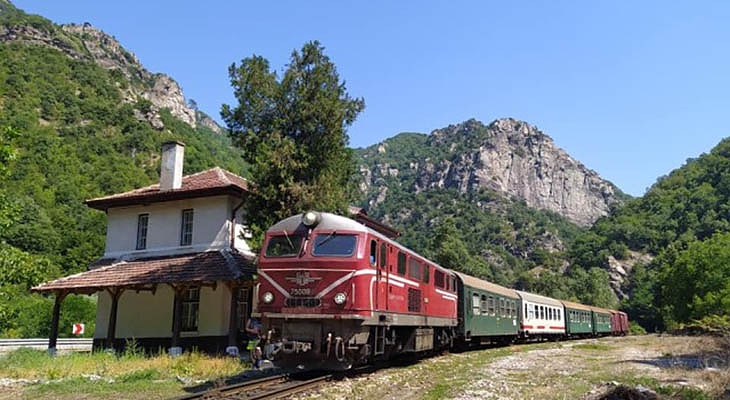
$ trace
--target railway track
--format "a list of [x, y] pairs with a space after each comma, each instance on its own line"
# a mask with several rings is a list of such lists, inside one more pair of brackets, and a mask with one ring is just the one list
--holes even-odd
[[212, 389], [207, 391], [193, 394], [179, 398], [179, 400], [206, 399], [234, 399], [249, 400], [280, 399], [298, 393], [315, 388], [333, 378], [332, 374], [323, 374], [312, 376], [304, 378], [298, 375], [293, 375], [283, 374], [235, 384]]

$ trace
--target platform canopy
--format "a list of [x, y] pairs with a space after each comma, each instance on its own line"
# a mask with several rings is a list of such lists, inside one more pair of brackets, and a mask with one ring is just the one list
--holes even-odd
[[147, 289], [159, 284], [213, 284], [218, 281], [241, 281], [250, 280], [256, 272], [252, 260], [235, 251], [221, 250], [183, 255], [136, 259], [132, 261], [109, 259], [101, 259], [91, 265], [91, 270], [61, 278], [35, 286], [30, 290], [36, 292], [61, 292], [79, 294], [88, 294], [113, 288], [134, 289]]

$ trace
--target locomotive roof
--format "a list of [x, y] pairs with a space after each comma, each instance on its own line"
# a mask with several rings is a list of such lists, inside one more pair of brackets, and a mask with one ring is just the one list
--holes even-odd
[[[402, 251], [423, 260], [427, 260], [432, 265], [444, 271], [451, 271], [443, 267], [399, 243], [380, 232], [366, 226], [350, 218], [330, 213], [320, 212], [321, 218], [320, 222], [316, 225], [316, 229], [329, 230], [337, 230], [361, 232], [369, 233], [381, 239], [398, 245]], [[299, 214], [286, 218], [276, 223], [267, 230], [268, 233], [273, 233], [285, 231], [288, 233], [300, 231], [305, 232], [308, 228], [301, 223], [303, 214]]]
[[[320, 221], [316, 227], [317, 229], [332, 230], [344, 230], [362, 232], [366, 232], [370, 231], [380, 236], [386, 237], [373, 230], [368, 229], [367, 227], [349, 218], [329, 213], [322, 212]], [[306, 230], [307, 228], [301, 223], [303, 214], [298, 214], [282, 220], [272, 226], [268, 230], [268, 232], [276, 232], [287, 231], [288, 233], [299, 230]]]
[[591, 311], [591, 307], [578, 303], [562, 300], [561, 301], [566, 308], [582, 310], [587, 311]]
[[592, 311], [605, 314], [611, 314], [612, 312], [612, 310], [607, 309], [593, 306], [589, 306]]
[[515, 290], [516, 293], [524, 300], [530, 301], [535, 303], [539, 303], [556, 306], [561, 307], [564, 305], [558, 300], [544, 296], [539, 295], [531, 293]]
[[464, 285], [484, 290], [490, 292], [513, 298], [518, 299], [519, 298], [515, 290], [511, 289], [486, 281], [477, 278], [455, 271], [451, 270], [451, 272], [457, 275], [462, 281]]

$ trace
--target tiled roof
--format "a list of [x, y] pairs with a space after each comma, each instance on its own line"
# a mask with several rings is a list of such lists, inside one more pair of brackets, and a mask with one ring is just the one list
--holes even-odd
[[88, 206], [96, 209], [105, 210], [111, 207], [139, 204], [146, 204], [156, 202], [223, 194], [241, 195], [246, 192], [250, 191], [248, 180], [223, 169], [216, 167], [211, 169], [182, 177], [181, 188], [161, 191], [159, 183], [130, 191], [92, 199], [85, 201]]
[[142, 259], [131, 261], [113, 261], [109, 259], [99, 260], [99, 264], [106, 261], [107, 265], [94, 269], [41, 284], [30, 289], [37, 292], [67, 290], [71, 292], [84, 293], [89, 293], [114, 287], [138, 287], [152, 284], [199, 283], [221, 281], [234, 281], [251, 279], [255, 271], [252, 261], [235, 251], [221, 250], [183, 255]]

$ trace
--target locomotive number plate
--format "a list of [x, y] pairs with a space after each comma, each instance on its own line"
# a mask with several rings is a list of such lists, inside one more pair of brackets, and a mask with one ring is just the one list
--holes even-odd
[[292, 287], [291, 292], [293, 296], [310, 296], [311, 294], [311, 288], [293, 288]]

